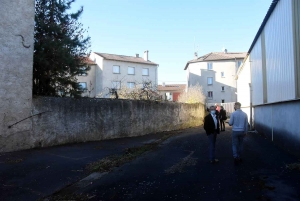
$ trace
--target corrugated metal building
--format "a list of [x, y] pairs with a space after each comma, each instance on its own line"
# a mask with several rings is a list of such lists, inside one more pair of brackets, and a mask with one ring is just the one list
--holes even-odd
[[[256, 130], [264, 134], [278, 144], [292, 151], [296, 151], [300, 156], [300, 132], [299, 128], [300, 120], [300, 37], [300, 1], [296, 0], [273, 0], [273, 1], [261, 26], [258, 31], [248, 52], [248, 58], [250, 66], [252, 89], [252, 100], [254, 111], [254, 125]], [[238, 78], [238, 86], [245, 83]], [[244, 73], [241, 69], [238, 76], [242, 76]], [[247, 65], [246, 58], [244, 64]]]

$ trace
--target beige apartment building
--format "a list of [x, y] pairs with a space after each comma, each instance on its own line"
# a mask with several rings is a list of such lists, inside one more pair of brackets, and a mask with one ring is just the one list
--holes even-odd
[[158, 81], [157, 74], [157, 69], [159, 65], [149, 60], [149, 51], [145, 51], [143, 57], [140, 57], [138, 53], [134, 56], [128, 56], [112, 54], [92, 52], [89, 57], [91, 63], [90, 64], [91, 68], [90, 71], [83, 75], [77, 77], [78, 81], [83, 87], [87, 89], [83, 96], [96, 97], [109, 97], [108, 91], [113, 88], [118, 90], [122, 87], [134, 88], [136, 86], [143, 85], [141, 84], [146, 81], [149, 82], [150, 80], [153, 86], [157, 86]]
[[206, 103], [222, 103], [233, 102], [237, 101], [237, 86], [235, 78], [238, 67], [241, 65], [247, 53], [241, 52], [234, 53], [230, 52], [229, 53], [226, 49], [222, 52], [214, 52], [198, 57], [196, 55], [194, 60], [188, 61], [184, 69], [187, 73], [187, 83], [188, 87], [190, 87], [198, 84], [203, 87], [203, 91], [206, 96]]

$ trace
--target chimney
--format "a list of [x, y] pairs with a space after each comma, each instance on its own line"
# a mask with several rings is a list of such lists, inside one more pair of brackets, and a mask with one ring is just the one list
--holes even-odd
[[146, 50], [144, 53], [144, 60], [147, 61], [148, 61], [148, 52], [150, 51]]
[[165, 82], [162, 83], [163, 87], [165, 87]]
[[136, 54], [137, 59], [139, 56], [139, 54]]
[[224, 48], [224, 53], [227, 54], [227, 49]]
[[196, 51], [194, 54], [194, 59], [198, 59], [198, 55]]

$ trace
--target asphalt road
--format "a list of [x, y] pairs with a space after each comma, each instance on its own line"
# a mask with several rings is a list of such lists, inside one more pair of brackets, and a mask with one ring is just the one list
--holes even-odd
[[[139, 146], [156, 140], [161, 137], [161, 133], [139, 137], [84, 143], [9, 153], [0, 155], [0, 200], [24, 200], [51, 199], [51, 195], [56, 192], [61, 192], [63, 200], [79, 200], [83, 199], [108, 201], [113, 200], [139, 200], [144, 201], [149, 200], [221, 200], [231, 201], [238, 200], [256, 200], [289, 201], [300, 200], [300, 171], [286, 169], [286, 165], [300, 162], [298, 158], [276, 147], [273, 143], [256, 133], [249, 133], [244, 142], [244, 148], [243, 163], [235, 167], [232, 156], [230, 128], [229, 127], [217, 137], [216, 157], [221, 161], [217, 164], [209, 164], [208, 159], [208, 139], [202, 127], [171, 132], [175, 134], [153, 150], [144, 154], [133, 161], [116, 168], [108, 173], [87, 175], [85, 168], [87, 164], [113, 154], [122, 154], [125, 148]], [[85, 177], [84, 182], [77, 182]], [[71, 183], [77, 188], [70, 188]], [[68, 189], [70, 194], [63, 194]]]
[[232, 154], [230, 129], [228, 127], [226, 132], [222, 132], [217, 138], [216, 157], [221, 161], [217, 164], [210, 164], [208, 161], [208, 139], [202, 128], [191, 128], [169, 139], [159, 146], [159, 148], [151, 152], [140, 157], [136, 160], [120, 167], [96, 180], [91, 181], [89, 185], [73, 192], [87, 197], [91, 200], [122, 200], [126, 201], [133, 200], [151, 201], [156, 200], [205, 200], [222, 201], [247, 200], [251, 201], [256, 200], [289, 201], [296, 200], [300, 200], [300, 171], [286, 169], [286, 164], [296, 163], [300, 160], [279, 149], [263, 137], [256, 133], [251, 133], [245, 138], [244, 145], [244, 162], [238, 165], [234, 165]]

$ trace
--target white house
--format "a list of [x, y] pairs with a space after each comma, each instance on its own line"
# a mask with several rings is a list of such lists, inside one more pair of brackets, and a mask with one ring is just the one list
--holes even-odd
[[184, 69], [187, 71], [187, 81], [188, 87], [198, 84], [203, 87], [203, 91], [206, 95], [206, 99], [207, 103], [218, 103], [235, 102], [237, 98], [236, 97], [236, 82], [235, 78], [237, 70], [247, 53], [240, 52], [234, 53], [228, 52], [225, 48], [223, 52], [213, 52], [194, 59], [188, 62], [187, 63]]
[[[256, 130], [264, 134], [278, 144], [299, 155], [300, 151], [299, 112], [300, 114], [300, 19], [300, 1], [292, 0], [273, 0], [271, 5], [252, 43], [248, 52], [248, 62], [245, 61], [245, 67], [240, 70], [238, 77], [238, 89], [246, 88], [251, 77], [252, 96], [251, 100], [253, 105], [254, 119], [254, 126]], [[238, 100], [248, 102], [244, 99], [245, 94], [238, 92]]]
[[91, 91], [91, 97], [108, 97], [109, 89], [113, 88], [115, 89], [119, 89], [124, 86], [132, 88], [136, 85], [142, 84], [145, 81], [151, 81], [153, 86], [157, 86], [158, 81], [157, 72], [158, 64], [157, 64], [149, 60], [148, 50], [144, 52], [144, 57], [139, 57], [138, 53], [134, 56], [128, 56], [111, 54], [103, 53], [92, 52], [89, 57], [91, 61], [97, 64], [88, 71], [86, 76], [77, 76], [78, 82], [79, 82], [87, 87], [87, 91]]

